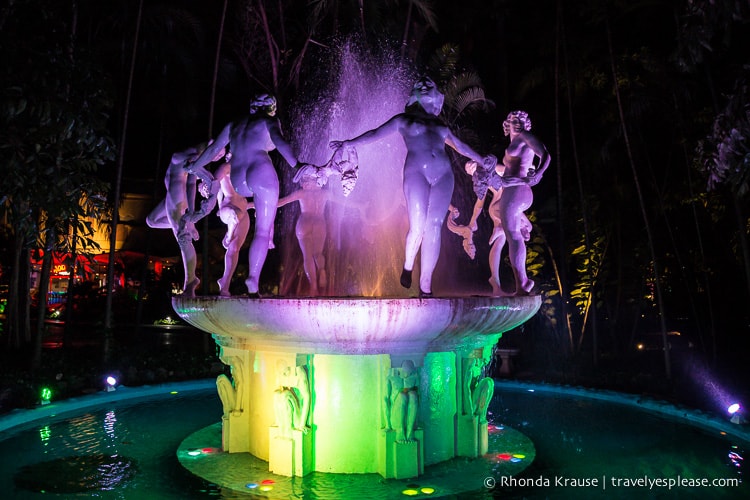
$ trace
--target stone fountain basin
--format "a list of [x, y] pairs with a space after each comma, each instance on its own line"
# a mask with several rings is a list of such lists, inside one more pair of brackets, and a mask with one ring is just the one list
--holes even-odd
[[212, 334], [218, 345], [256, 351], [303, 352], [314, 354], [381, 354], [456, 351], [476, 349], [497, 342], [502, 333], [522, 324], [535, 314], [541, 305], [541, 296], [507, 297], [395, 298], [346, 297], [342, 298], [303, 298], [185, 297], [173, 297], [173, 308], [187, 323]]

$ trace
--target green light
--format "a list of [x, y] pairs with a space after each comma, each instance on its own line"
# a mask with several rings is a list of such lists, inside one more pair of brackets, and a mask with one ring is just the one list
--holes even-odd
[[48, 402], [50, 401], [52, 396], [52, 392], [50, 388], [45, 387], [41, 389], [40, 398], [43, 402]]

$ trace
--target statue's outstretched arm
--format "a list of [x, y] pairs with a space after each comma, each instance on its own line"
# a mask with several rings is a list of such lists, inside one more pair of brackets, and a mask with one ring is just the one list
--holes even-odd
[[486, 170], [494, 167], [497, 161], [495, 157], [491, 155], [483, 157], [476, 152], [468, 145], [455, 136], [452, 132], [448, 131], [445, 142], [450, 147], [462, 155], [478, 163]]
[[281, 129], [277, 120], [270, 119], [268, 123], [268, 131], [273, 143], [278, 151], [284, 158], [291, 167], [299, 168], [299, 162], [291, 146], [283, 136], [281, 132]]
[[[300, 190], [295, 191], [284, 197], [280, 198], [277, 204], [277, 208], [284, 206], [293, 202], [301, 200], [302, 195], [301, 188]], [[254, 209], [254, 204], [253, 207]]]
[[198, 158], [191, 162], [188, 162], [185, 167], [190, 173], [196, 176], [209, 186], [211, 185], [214, 179], [213, 175], [205, 168], [206, 165], [216, 160], [216, 158], [226, 147], [229, 143], [231, 128], [232, 125], [228, 123], [216, 138], [210, 142], [206, 149], [202, 152]]
[[365, 132], [354, 138], [348, 140], [332, 141], [328, 144], [331, 149], [338, 149], [344, 146], [348, 146], [355, 147], [373, 142], [398, 131], [398, 128], [403, 120], [402, 115], [398, 114], [376, 128]]

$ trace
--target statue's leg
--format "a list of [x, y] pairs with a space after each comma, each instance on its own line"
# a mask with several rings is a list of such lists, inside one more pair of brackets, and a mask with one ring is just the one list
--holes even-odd
[[224, 272], [221, 278], [217, 282], [219, 286], [221, 296], [230, 296], [231, 294], [229, 290], [232, 277], [236, 269], [240, 250], [247, 236], [249, 229], [249, 216], [246, 215], [237, 221], [232, 230], [232, 238], [227, 241], [224, 259]]
[[428, 191], [427, 210], [424, 219], [422, 231], [423, 235], [421, 247], [420, 262], [421, 266], [420, 275], [420, 293], [425, 294], [432, 294], [431, 286], [432, 276], [440, 255], [442, 227], [445, 221], [454, 185], [454, 177], [451, 173], [439, 179]]
[[303, 258], [303, 268], [310, 287], [310, 295], [314, 296], [318, 296], [318, 290], [317, 271], [315, 263], [315, 257], [316, 237], [315, 232], [317, 228], [313, 216], [306, 214], [301, 214], [297, 221], [295, 229], [296, 234]]
[[408, 400], [405, 394], [404, 395], [401, 391], [396, 397], [392, 404], [391, 413], [391, 424], [396, 432], [395, 441], [398, 442], [405, 442], [405, 431]]
[[486, 422], [487, 420], [486, 416], [488, 407], [492, 398], [494, 391], [494, 383], [493, 379], [489, 377], [485, 377], [478, 382], [473, 394], [473, 402], [475, 415], [479, 417], [479, 422]]
[[195, 274], [197, 259], [196, 252], [193, 245], [193, 240], [188, 231], [184, 231], [176, 235], [183, 261], [184, 274], [183, 295], [194, 298], [196, 289], [200, 282]]
[[402, 278], [402, 285], [407, 288], [411, 286], [411, 275], [410, 273], [413, 269], [417, 253], [421, 244], [427, 219], [427, 205], [429, 197], [429, 191], [430, 187], [425, 178], [421, 174], [405, 173], [404, 178], [403, 185], [406, 202], [409, 224], [409, 228], [406, 236], [405, 249], [405, 256], [403, 269], [408, 272], [408, 286]]
[[413, 390], [408, 393], [408, 409], [405, 427], [406, 436], [405, 437], [406, 441], [413, 441], [416, 424], [418, 408], [418, 392]]
[[278, 202], [279, 184], [275, 173], [272, 169], [271, 174], [262, 176], [263, 183], [256, 184], [248, 182], [254, 192], [255, 214], [255, 232], [249, 250], [249, 264], [248, 277], [246, 281], [247, 289], [250, 294], [257, 294], [259, 289], [259, 279], [268, 251]]
[[533, 197], [530, 186], [514, 186], [505, 188], [500, 201], [501, 217], [508, 243], [510, 260], [515, 279], [515, 295], [527, 295], [533, 287], [533, 281], [528, 279], [526, 269], [526, 239], [521, 229], [525, 218], [524, 211], [530, 207]]
[[502, 250], [506, 242], [506, 237], [502, 225], [494, 225], [493, 232], [490, 241], [489, 264], [491, 272], [489, 282], [492, 287], [492, 296], [501, 296], [505, 295], [501, 287], [500, 274], [500, 269]]

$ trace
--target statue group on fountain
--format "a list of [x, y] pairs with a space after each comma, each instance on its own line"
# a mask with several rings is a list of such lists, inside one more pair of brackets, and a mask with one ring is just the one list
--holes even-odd
[[[304, 268], [313, 296], [325, 288], [327, 280], [323, 248], [326, 236], [325, 205], [331, 200], [330, 191], [321, 189], [332, 175], [340, 176], [345, 196], [352, 190], [357, 179], [357, 147], [397, 133], [403, 138], [407, 151], [403, 169], [403, 186], [409, 223], [400, 282], [404, 288], [411, 288], [415, 258], [420, 255], [419, 297], [432, 297], [432, 277], [440, 255], [442, 226], [450, 209], [449, 229], [464, 237], [464, 249], [473, 259], [475, 250], [472, 236], [488, 190], [493, 194], [488, 211], [495, 227], [489, 241], [492, 295], [529, 295], [535, 283], [526, 275], [525, 259], [531, 224], [524, 213], [533, 201], [531, 187], [539, 182], [550, 161], [546, 147], [530, 132], [531, 122], [524, 111], [512, 111], [503, 123], [503, 130], [510, 139], [501, 163], [491, 154], [482, 156], [458, 138], [439, 117], [445, 98], [430, 78], [422, 77], [414, 85], [404, 111], [395, 115], [379, 126], [350, 139], [330, 141], [329, 147], [335, 152], [324, 167], [301, 163], [284, 137], [277, 119], [275, 97], [265, 94], [257, 96], [250, 105], [249, 116], [226, 125], [219, 135], [204, 148], [191, 148], [173, 156], [166, 176], [167, 196], [147, 219], [150, 227], [172, 229], [179, 243], [185, 269], [184, 295], [193, 296], [199, 281], [195, 274], [196, 257], [192, 242], [199, 238], [194, 223], [219, 204], [218, 215], [228, 228], [222, 243], [226, 250], [224, 272], [218, 282], [221, 296], [230, 296], [229, 286], [237, 265], [238, 255], [250, 229], [249, 208], [255, 211], [254, 233], [249, 248], [249, 270], [245, 284], [250, 297], [259, 297], [259, 279], [269, 248], [273, 248], [273, 228], [277, 208], [298, 200], [301, 211], [295, 230], [302, 251]], [[472, 176], [477, 200], [468, 226], [457, 225], [458, 210], [449, 204], [454, 188], [454, 178], [446, 145], [470, 160], [465, 169]], [[296, 171], [295, 181], [300, 183], [301, 189], [280, 200], [280, 183], [269, 154], [275, 148]], [[514, 293], [506, 293], [501, 289], [499, 274], [500, 252], [507, 241], [516, 284]], [[195, 210], [196, 177], [202, 182], [198, 189], [205, 198], [199, 210]], [[224, 161], [212, 175], [205, 166], [224, 157]]]

